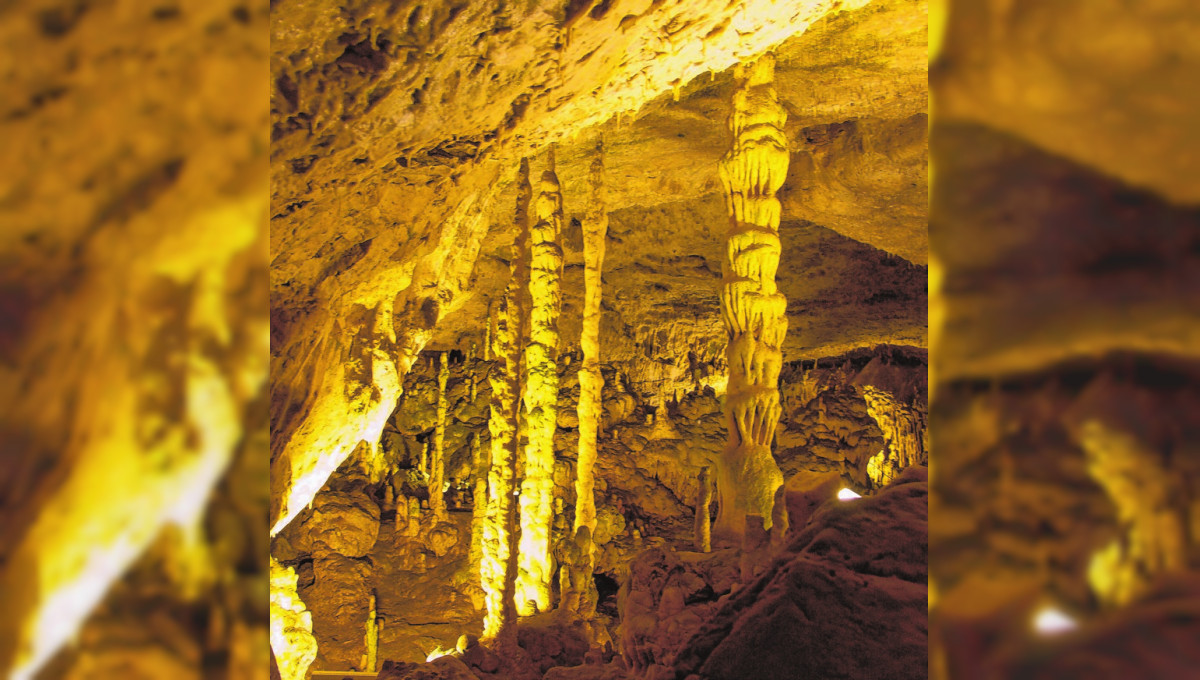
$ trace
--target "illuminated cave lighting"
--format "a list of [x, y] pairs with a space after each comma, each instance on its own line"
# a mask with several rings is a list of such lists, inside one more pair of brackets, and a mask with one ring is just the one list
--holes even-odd
[[838, 493], [837, 498], [841, 501], [849, 501], [861, 498], [861, 495], [848, 488], [843, 487]]
[[439, 645], [431, 652], [426, 656], [426, 662], [431, 662], [439, 658], [452, 654], [455, 650], [455, 648], [443, 648]]
[[1078, 627], [1077, 622], [1061, 611], [1052, 607], [1047, 607], [1038, 612], [1034, 619], [1033, 624], [1034, 630], [1043, 635], [1055, 635], [1074, 630]]

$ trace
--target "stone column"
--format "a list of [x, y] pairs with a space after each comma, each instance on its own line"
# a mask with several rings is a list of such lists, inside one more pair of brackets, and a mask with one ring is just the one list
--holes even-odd
[[541, 176], [536, 204], [537, 221], [530, 231], [530, 335], [525, 354], [527, 376], [524, 393], [528, 437], [524, 458], [524, 477], [520, 496], [521, 524], [518, 581], [515, 603], [519, 614], [524, 616], [550, 610], [550, 587], [554, 569], [550, 546], [550, 534], [553, 505], [554, 436], [556, 431], [558, 390], [557, 360], [559, 336], [558, 324], [561, 307], [561, 283], [563, 260], [561, 238], [563, 214], [560, 188], [554, 165], [554, 151], [551, 147], [548, 169]]
[[721, 301], [723, 320], [728, 335], [727, 358], [729, 378], [725, 408], [729, 442], [716, 464], [719, 509], [714, 534], [721, 539], [740, 545], [749, 517], [760, 523], [761, 529], [770, 529], [775, 492], [783, 480], [770, 448], [781, 411], [777, 386], [782, 360], [781, 346], [787, 331], [786, 300], [776, 287], [775, 278], [781, 247], [778, 232], [781, 205], [775, 195], [786, 177], [789, 158], [784, 130], [786, 115], [773, 86], [774, 56], [765, 55], [753, 63], [737, 67], [732, 113], [727, 122], [734, 138], [732, 148], [720, 161], [719, 169], [730, 217]]
[[528, 227], [528, 213], [531, 196], [528, 163], [523, 159], [519, 176], [516, 223], [519, 231], [510, 265], [510, 279], [504, 295], [495, 305], [490, 324], [491, 353], [502, 364], [489, 374], [492, 395], [489, 423], [491, 442], [486, 516], [484, 526], [480, 572], [486, 607], [483, 637], [494, 640], [509, 632], [516, 615], [513, 605], [519, 532], [516, 500], [518, 463], [517, 435], [519, 415], [520, 347], [520, 330], [522, 323], [521, 289], [524, 285], [524, 264]]
[[443, 491], [445, 474], [444, 446], [446, 421], [448, 410], [447, 385], [449, 372], [447, 353], [442, 351], [439, 355], [438, 395], [435, 426], [430, 467], [429, 481], [430, 507], [437, 521], [446, 521], [447, 517], [445, 500]]

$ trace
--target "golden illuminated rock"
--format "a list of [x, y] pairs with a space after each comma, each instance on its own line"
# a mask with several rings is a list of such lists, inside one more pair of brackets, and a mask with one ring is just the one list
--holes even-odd
[[489, 424], [491, 444], [486, 517], [484, 525], [480, 571], [486, 609], [483, 632], [485, 638], [494, 639], [506, 631], [515, 619], [513, 600], [517, 571], [518, 509], [514, 496], [518, 488], [517, 472], [519, 465], [517, 433], [519, 410], [520, 347], [519, 343], [522, 313], [520, 290], [523, 286], [531, 193], [528, 163], [523, 160], [520, 167], [515, 225], [519, 232], [510, 261], [510, 279], [504, 295], [496, 304], [489, 327], [490, 351], [502, 364], [488, 376], [492, 391]]
[[701, 471], [699, 478], [698, 496], [695, 510], [693, 534], [694, 546], [697, 551], [707, 553], [711, 551], [711, 529], [710, 510], [713, 493], [709, 473], [709, 468], [705, 467]]
[[444, 455], [446, 420], [449, 405], [446, 393], [446, 387], [449, 375], [447, 352], [440, 352], [439, 357], [438, 390], [437, 411], [429, 473], [429, 497], [430, 507], [438, 521], [446, 521], [446, 506], [444, 494], [445, 474], [445, 462]]
[[868, 413], [876, 422], [884, 435], [887, 447], [868, 460], [868, 476], [876, 488], [881, 488], [892, 481], [902, 470], [910, 466], [928, 463], [928, 457], [924, 441], [926, 429], [924, 415], [912, 406], [901, 402], [884, 390], [866, 386], [862, 390]]
[[729, 442], [715, 464], [719, 507], [714, 532], [723, 539], [741, 543], [747, 517], [760, 517], [764, 528], [771, 528], [775, 491], [784, 481], [770, 449], [781, 411], [777, 383], [782, 361], [781, 345], [787, 330], [786, 300], [774, 283], [780, 252], [779, 236], [780, 204], [775, 195], [785, 179], [789, 160], [784, 127], [786, 116], [773, 86], [774, 56], [767, 55], [738, 69], [729, 128], [733, 136], [733, 148], [720, 160], [720, 176], [726, 195], [730, 221], [721, 295], [722, 316], [728, 337], [727, 356], [729, 379], [725, 410]]
[[562, 567], [562, 610], [586, 618], [594, 614], [596, 587], [592, 576], [594, 560], [592, 535], [596, 526], [594, 466], [596, 462], [603, 379], [600, 369], [600, 349], [599, 345], [602, 287], [602, 273], [608, 222], [604, 190], [604, 148], [602, 139], [597, 143], [589, 177], [591, 195], [586, 214], [582, 223], [585, 266], [585, 289], [581, 343], [583, 362], [579, 372], [580, 393], [577, 409], [579, 428], [579, 445], [575, 485], [576, 499], [573, 528], [575, 539], [571, 544], [570, 557]]
[[309, 667], [317, 656], [317, 644], [312, 632], [312, 613], [307, 611], [297, 592], [297, 574], [293, 568], [283, 566], [271, 557], [270, 624], [271, 646], [283, 680], [305, 680]]
[[487, 494], [490, 463], [489, 450], [485, 450], [481, 445], [478, 433], [473, 433], [470, 438], [470, 444], [473, 480], [472, 499], [472, 541], [469, 556], [469, 566], [477, 575], [480, 568], [483, 554], [483, 539], [487, 514], [488, 499]]
[[593, 493], [596, 446], [600, 422], [601, 395], [603, 379], [600, 369], [600, 349], [599, 344], [602, 289], [602, 276], [608, 221], [605, 203], [603, 141], [597, 143], [590, 175], [591, 200], [582, 225], [585, 266], [585, 288], [583, 322], [580, 344], [583, 352], [583, 362], [579, 372], [580, 394], [577, 410], [579, 422], [579, 455], [577, 464], [575, 529], [586, 525], [594, 533], [596, 521], [595, 501]]
[[563, 214], [560, 187], [554, 168], [554, 152], [551, 148], [548, 168], [541, 177], [535, 208], [537, 221], [530, 230], [530, 334], [525, 352], [526, 378], [523, 396], [528, 434], [523, 460], [524, 470], [520, 496], [521, 526], [518, 581], [515, 603], [519, 614], [523, 616], [550, 610], [550, 583], [554, 572], [550, 550], [550, 534], [553, 505], [554, 436], [557, 424], [558, 381], [557, 364], [563, 259], [561, 239]]

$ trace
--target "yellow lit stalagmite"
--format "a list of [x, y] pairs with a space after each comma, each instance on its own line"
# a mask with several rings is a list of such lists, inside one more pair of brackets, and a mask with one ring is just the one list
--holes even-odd
[[297, 585], [297, 574], [293, 568], [283, 566], [272, 557], [270, 564], [270, 641], [282, 680], [303, 680], [317, 653], [317, 644], [312, 632], [312, 616], [298, 596]]
[[779, 225], [781, 204], [775, 195], [786, 177], [789, 159], [784, 129], [786, 115], [773, 86], [775, 57], [768, 55], [735, 70], [738, 87], [733, 94], [733, 111], [728, 121], [734, 144], [718, 165], [730, 216], [721, 298], [722, 317], [728, 336], [727, 356], [729, 375], [725, 412], [730, 441], [715, 463], [719, 509], [713, 537], [738, 544], [745, 532], [747, 516], [761, 518], [762, 527], [770, 529], [775, 492], [783, 478], [771, 452], [771, 444], [781, 411], [777, 384], [782, 362], [781, 346], [787, 330], [786, 300], [776, 287], [775, 276], [780, 254]]
[[528, 435], [524, 459], [524, 476], [520, 495], [521, 525], [518, 580], [515, 602], [519, 614], [523, 616], [550, 610], [550, 585], [553, 569], [550, 547], [550, 535], [553, 506], [554, 437], [557, 418], [558, 380], [557, 371], [558, 323], [561, 306], [561, 279], [563, 267], [563, 253], [561, 244], [562, 202], [560, 187], [554, 167], [554, 151], [552, 147], [548, 168], [541, 177], [536, 205], [537, 222], [530, 231], [530, 335], [525, 354], [527, 376], [524, 397]]
[[585, 267], [585, 289], [581, 343], [583, 363], [579, 371], [580, 393], [577, 409], [579, 424], [579, 442], [577, 468], [575, 517], [573, 527], [578, 555], [571, 553], [580, 563], [569, 567], [587, 578], [565, 579], [588, 592], [567, 593], [576, 586], [563, 587], [563, 599], [571, 602], [581, 616], [590, 616], [593, 612], [583, 610], [597, 599], [590, 593], [596, 588], [592, 576], [595, 550], [591, 538], [596, 526], [596, 512], [594, 494], [594, 469], [597, 453], [597, 440], [600, 421], [601, 394], [603, 383], [599, 359], [599, 337], [602, 291], [602, 276], [608, 220], [605, 202], [603, 144], [602, 138], [597, 144], [590, 170], [590, 202], [582, 224]]
[[470, 447], [472, 459], [472, 471], [474, 484], [472, 497], [473, 501], [472, 512], [472, 541], [469, 557], [469, 564], [474, 573], [478, 574], [482, 559], [483, 534], [487, 513], [487, 494], [490, 459], [481, 445], [478, 433], [473, 433], [470, 438]]
[[484, 524], [480, 572], [486, 607], [483, 633], [485, 638], [495, 639], [508, 629], [515, 616], [513, 602], [516, 574], [516, 552], [518, 535], [516, 493], [517, 487], [518, 453], [517, 432], [519, 409], [521, 290], [524, 286], [528, 223], [528, 211], [532, 192], [527, 161], [522, 161], [519, 178], [516, 221], [519, 232], [510, 264], [510, 279], [503, 298], [495, 305], [489, 328], [490, 352], [501, 364], [488, 375], [492, 393], [489, 423], [491, 443], [486, 516]]
[[429, 503], [434, 516], [440, 521], [446, 521], [446, 507], [443, 492], [445, 469], [444, 451], [445, 429], [448, 407], [446, 390], [448, 379], [448, 364], [446, 351], [439, 354], [438, 395], [434, 436], [429, 475]]

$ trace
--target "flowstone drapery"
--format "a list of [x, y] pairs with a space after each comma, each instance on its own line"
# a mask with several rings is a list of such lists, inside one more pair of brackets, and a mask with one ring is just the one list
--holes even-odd
[[561, 308], [561, 282], [563, 267], [563, 252], [561, 240], [563, 215], [561, 190], [555, 170], [554, 151], [552, 147], [548, 167], [541, 177], [536, 207], [537, 223], [530, 229], [530, 334], [525, 356], [527, 378], [524, 388], [524, 400], [528, 437], [523, 461], [524, 469], [520, 498], [521, 526], [518, 579], [515, 603], [519, 614], [525, 616], [550, 610], [550, 585], [554, 570], [550, 547], [551, 522], [553, 511], [554, 436], [557, 424], [558, 378], [557, 370], [558, 324]]
[[738, 86], [733, 95], [733, 110], [728, 122], [734, 145], [718, 164], [730, 218], [721, 300], [722, 317], [728, 336], [727, 356], [729, 379], [725, 410], [730, 441], [715, 463], [719, 509], [713, 535], [725, 541], [740, 543], [749, 517], [760, 518], [763, 529], [770, 529], [775, 492], [784, 480], [770, 449], [781, 411], [777, 386], [782, 360], [781, 346], [787, 331], [786, 299], [774, 282], [781, 249], [779, 237], [780, 203], [775, 195], [786, 177], [789, 159], [784, 128], [786, 115], [773, 86], [775, 57], [768, 55], [735, 70]]

